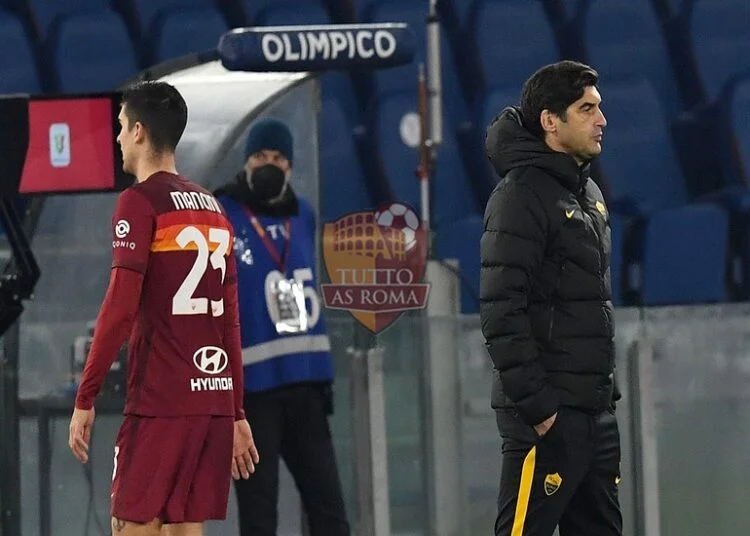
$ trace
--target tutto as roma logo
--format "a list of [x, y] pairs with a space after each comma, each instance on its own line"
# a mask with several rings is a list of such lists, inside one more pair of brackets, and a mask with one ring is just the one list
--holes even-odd
[[426, 265], [427, 233], [416, 211], [405, 203], [389, 203], [375, 210], [347, 214], [333, 222], [324, 224], [323, 235], [323, 250], [325, 266], [331, 283], [322, 285], [323, 300], [326, 308], [346, 310], [371, 332], [378, 333], [388, 327], [405, 311], [425, 308], [429, 292], [429, 284], [422, 282]]

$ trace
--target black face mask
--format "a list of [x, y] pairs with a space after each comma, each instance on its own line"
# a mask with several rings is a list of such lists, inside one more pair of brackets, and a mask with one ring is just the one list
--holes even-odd
[[266, 165], [256, 168], [248, 178], [248, 185], [252, 191], [259, 200], [272, 203], [280, 201], [283, 197], [287, 186], [287, 178], [285, 173], [278, 166], [271, 164]]

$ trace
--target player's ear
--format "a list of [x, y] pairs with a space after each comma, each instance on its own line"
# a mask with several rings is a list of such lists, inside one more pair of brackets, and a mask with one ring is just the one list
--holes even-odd
[[134, 133], [134, 139], [133, 137], [135, 143], [141, 143], [145, 142], [146, 138], [146, 132], [144, 127], [142, 123], [138, 121], [136, 121], [133, 127]]

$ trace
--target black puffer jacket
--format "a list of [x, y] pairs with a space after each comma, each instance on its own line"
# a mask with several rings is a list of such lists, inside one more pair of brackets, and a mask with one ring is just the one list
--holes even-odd
[[589, 166], [580, 167], [570, 155], [553, 151], [524, 128], [517, 108], [506, 108], [488, 128], [486, 144], [489, 158], [502, 180], [491, 195], [486, 208], [481, 248], [480, 317], [486, 344], [495, 369], [492, 402], [494, 408], [514, 407], [526, 424], [535, 425], [554, 414], [561, 404], [596, 413], [606, 409], [613, 403], [614, 335], [609, 266], [611, 245], [608, 213], [601, 191], [588, 176]]

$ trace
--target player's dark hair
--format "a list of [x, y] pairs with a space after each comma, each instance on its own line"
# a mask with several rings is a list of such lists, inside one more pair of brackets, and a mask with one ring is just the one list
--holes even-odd
[[136, 122], [140, 122], [147, 132], [153, 149], [158, 153], [167, 151], [174, 152], [186, 127], [187, 119], [187, 104], [176, 88], [164, 82], [148, 81], [133, 84], [124, 90], [122, 94], [121, 104], [124, 108], [124, 112], [132, 129]]
[[531, 133], [540, 138], [545, 137], [540, 120], [541, 113], [546, 110], [566, 121], [566, 112], [568, 107], [583, 96], [585, 88], [598, 85], [599, 75], [594, 69], [587, 65], [574, 61], [566, 60], [542, 67], [527, 80], [522, 88], [520, 105], [524, 125]]

